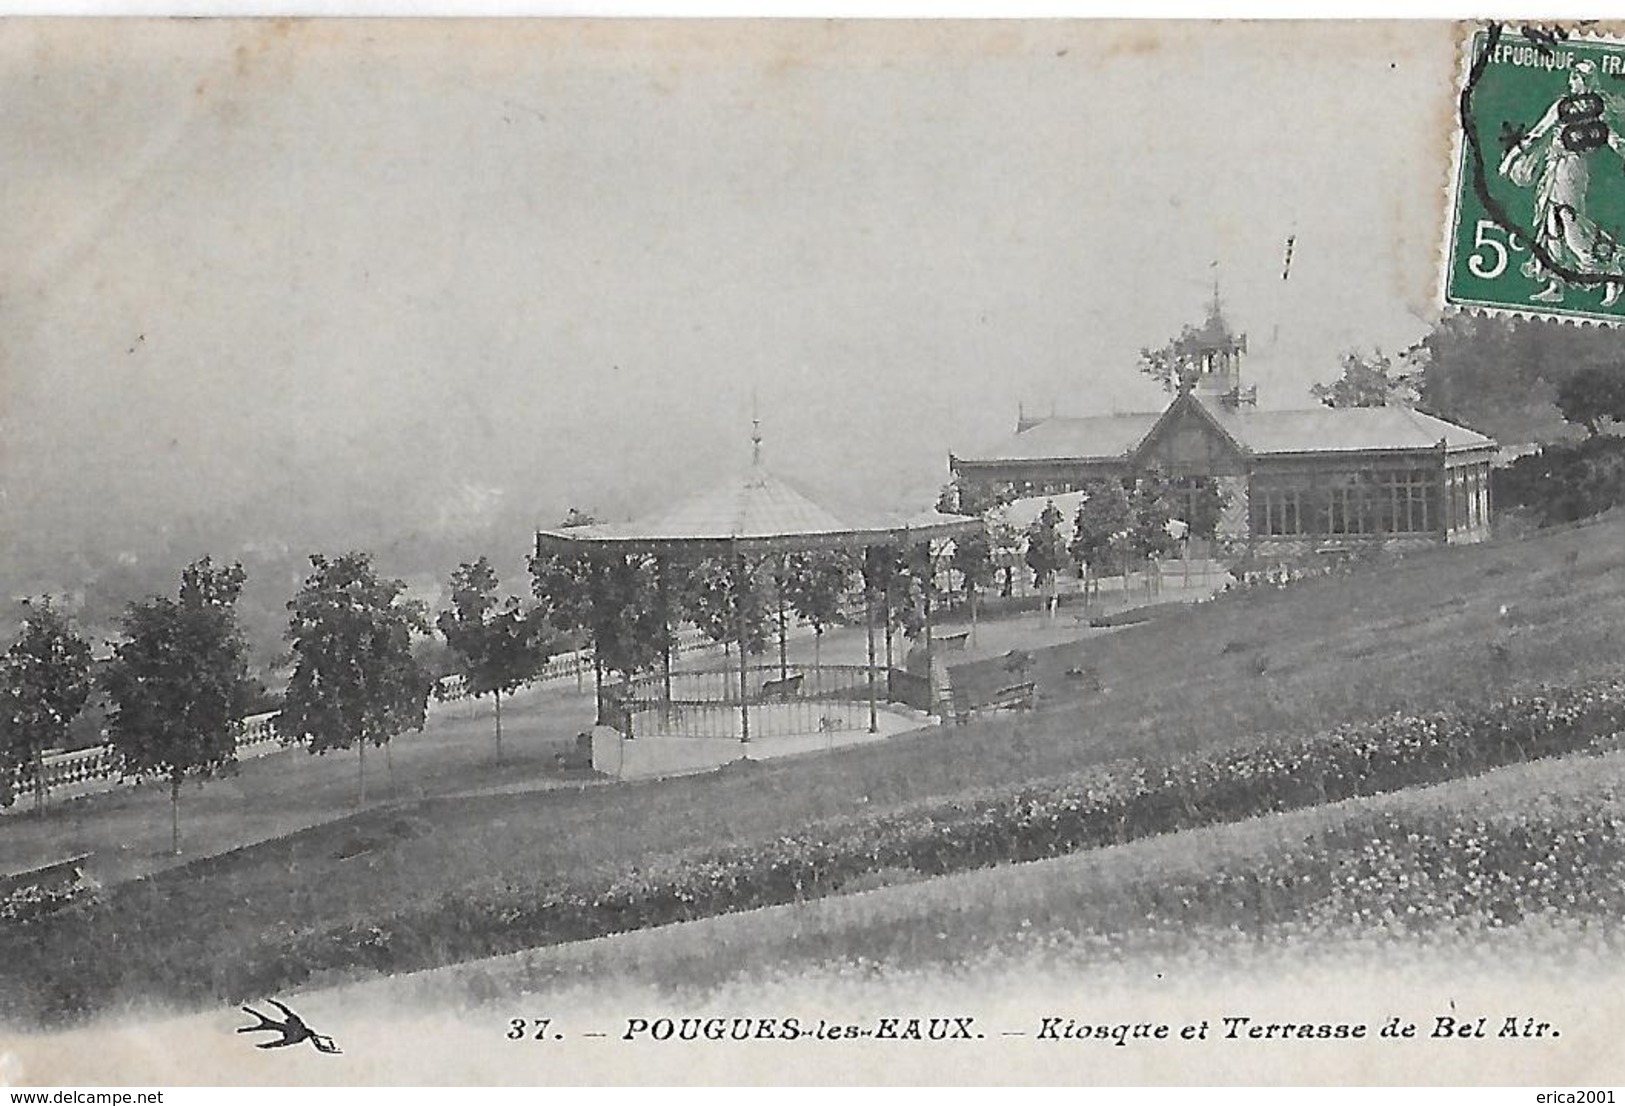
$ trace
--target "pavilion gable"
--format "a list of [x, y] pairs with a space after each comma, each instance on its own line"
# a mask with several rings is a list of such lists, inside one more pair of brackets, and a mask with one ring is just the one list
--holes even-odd
[[1177, 397], [1163, 413], [1132, 453], [1131, 462], [1135, 469], [1155, 468], [1174, 475], [1214, 475], [1240, 473], [1245, 467], [1248, 451], [1193, 394], [1187, 392]]

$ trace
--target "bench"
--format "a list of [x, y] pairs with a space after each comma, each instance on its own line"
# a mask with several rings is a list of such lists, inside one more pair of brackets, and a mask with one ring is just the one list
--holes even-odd
[[804, 673], [798, 673], [779, 679], [772, 679], [764, 681], [760, 694], [763, 699], [774, 697], [788, 698], [800, 691], [804, 677]]
[[944, 652], [962, 651], [966, 649], [969, 636], [968, 630], [954, 632], [935, 635], [934, 641], [941, 647]]
[[986, 705], [991, 709], [1015, 709], [1022, 710], [1031, 709], [1034, 705], [1036, 689], [1033, 682], [1025, 682], [1004, 687], [995, 692]]

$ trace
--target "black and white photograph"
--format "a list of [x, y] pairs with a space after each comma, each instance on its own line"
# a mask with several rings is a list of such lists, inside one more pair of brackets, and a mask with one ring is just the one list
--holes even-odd
[[1603, 25], [1462, 21], [7, 18], [0, 30], [0, 886], [0, 1086], [1543, 1086], [1555, 1092], [1625, 1082], [1625, 334], [1595, 302], [1618, 291], [1610, 200], [1625, 169], [1625, 40]]

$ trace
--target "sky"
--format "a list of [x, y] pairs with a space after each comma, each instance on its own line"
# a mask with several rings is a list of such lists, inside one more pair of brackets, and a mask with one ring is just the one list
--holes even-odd
[[549, 526], [571, 505], [620, 519], [709, 486], [748, 464], [754, 412], [770, 468], [843, 506], [921, 506], [946, 479], [949, 451], [971, 452], [1011, 432], [1018, 409], [1065, 414], [1156, 408], [1165, 400], [1135, 369], [1136, 354], [1199, 320], [1217, 279], [1232, 323], [1250, 335], [1245, 373], [1266, 406], [1303, 406], [1346, 349], [1403, 348], [1434, 321], [1459, 30], [1447, 24], [303, 21], [20, 21], [0, 30], [0, 494], [0, 524], [44, 549], [123, 545], [191, 519], [258, 543], [378, 541], [502, 514]]

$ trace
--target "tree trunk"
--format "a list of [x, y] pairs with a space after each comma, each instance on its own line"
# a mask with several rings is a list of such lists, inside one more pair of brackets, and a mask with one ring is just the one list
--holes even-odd
[[787, 679], [787, 614], [784, 594], [786, 570], [785, 558], [781, 555], [776, 581], [778, 596], [778, 635], [780, 679]]
[[364, 757], [366, 740], [363, 736], [357, 741], [358, 753], [358, 806], [364, 807], [366, 802]]
[[383, 746], [386, 759], [386, 772], [389, 782], [389, 793], [392, 802], [397, 798], [396, 782], [393, 770], [392, 751], [392, 738], [386, 741]]
[[172, 846], [171, 850], [173, 855], [180, 855], [178, 816], [179, 795], [183, 778], [178, 774], [172, 773], [170, 790], [172, 821]]
[[663, 724], [669, 721], [671, 693], [671, 667], [673, 648], [673, 641], [668, 583], [668, 563], [665, 557], [657, 557], [655, 562], [657, 577], [657, 590], [661, 623], [662, 716]]
[[502, 760], [502, 693], [500, 687], [493, 690], [495, 714], [496, 763], [501, 766]]
[[780, 674], [780, 680], [787, 678], [787, 616], [784, 604], [781, 598], [778, 613], [778, 638]]
[[875, 671], [876, 650], [873, 594], [866, 590], [865, 599], [865, 620], [868, 668], [867, 674], [869, 705], [869, 733], [878, 733], [876, 676]]
[[[936, 686], [933, 659], [933, 634], [932, 601], [934, 586], [934, 573], [928, 569], [923, 591], [924, 635], [924, 652], [926, 669], [927, 695], [927, 713], [935, 717], [938, 713], [936, 698]], [[929, 561], [930, 551], [927, 545], [927, 556]]]

